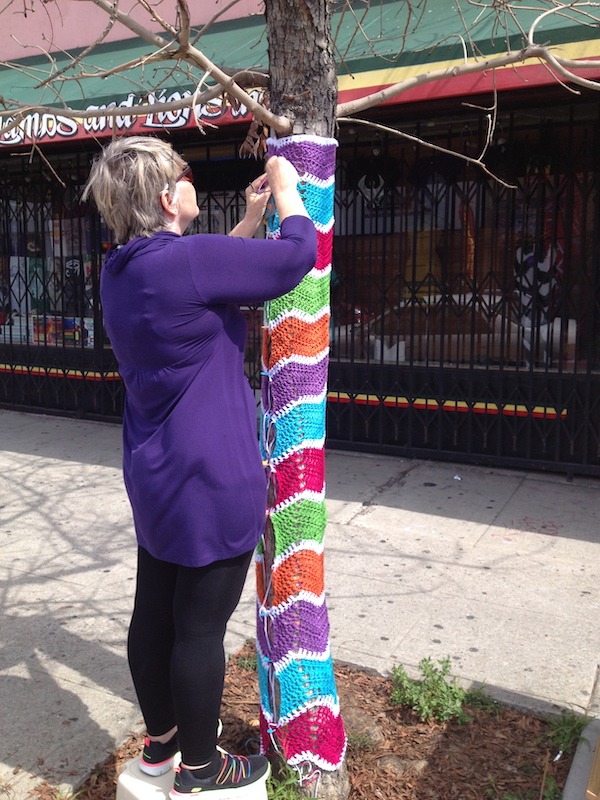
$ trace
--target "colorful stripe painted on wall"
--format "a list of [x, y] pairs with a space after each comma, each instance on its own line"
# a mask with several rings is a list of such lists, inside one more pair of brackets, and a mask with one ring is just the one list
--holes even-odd
[[[329, 303], [333, 225], [333, 204], [336, 140], [317, 137], [292, 136], [277, 140], [269, 139], [269, 153], [287, 157], [299, 170], [301, 195], [318, 232], [318, 257], [314, 268], [294, 291], [266, 304], [262, 396], [263, 418], [262, 447], [270, 478], [269, 504], [265, 536], [257, 555], [259, 681], [261, 693], [261, 742], [265, 751], [276, 745], [288, 763], [299, 768], [306, 779], [318, 770], [334, 771], [341, 766], [345, 753], [346, 738], [336, 690], [329, 640], [329, 626], [324, 589], [323, 544], [326, 523], [324, 454], [330, 307]], [[275, 238], [280, 234], [277, 214], [269, 220], [269, 236]]]

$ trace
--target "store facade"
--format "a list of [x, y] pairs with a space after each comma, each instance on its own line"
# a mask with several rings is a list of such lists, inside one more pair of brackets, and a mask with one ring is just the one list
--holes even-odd
[[[435, 103], [427, 87], [368, 113], [381, 128], [348, 122], [340, 126], [336, 195], [328, 413], [329, 445], [395, 454], [600, 475], [600, 206], [597, 199], [600, 174], [600, 105], [594, 92], [574, 98], [531, 67], [529, 73], [505, 74], [499, 113], [491, 142], [482, 108], [490, 98], [481, 76], [436, 89]], [[124, 114], [112, 123], [33, 118], [0, 144], [0, 404], [7, 407], [119, 420], [123, 406], [123, 389], [104, 329], [98, 291], [102, 258], [112, 239], [101, 218], [79, 199], [99, 137], [136, 130], [168, 136], [194, 167], [201, 213], [193, 231], [223, 232], [237, 222], [247, 182], [261, 170], [255, 161], [238, 156], [250, 120], [244, 108], [233, 111], [216, 103], [200, 111], [218, 127], [201, 136], [183, 111], [135, 120], [126, 114], [133, 97], [116, 98]], [[246, 308], [250, 332], [246, 362], [250, 383], [257, 389], [260, 381], [261, 308]], [[485, 149], [488, 168], [499, 180], [447, 152], [475, 157]], [[359, 76], [372, 87], [392, 82], [363, 70]], [[43, 154], [26, 146], [32, 135], [43, 145]], [[415, 137], [407, 141], [385, 127], [400, 129]], [[343, 98], [357, 92], [341, 79]], [[424, 140], [446, 151], [431, 151]]]

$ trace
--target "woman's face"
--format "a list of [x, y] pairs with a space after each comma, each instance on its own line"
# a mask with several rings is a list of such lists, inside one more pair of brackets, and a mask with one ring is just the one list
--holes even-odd
[[198, 216], [199, 210], [197, 203], [197, 198], [196, 191], [193, 184], [188, 180], [184, 179], [180, 179], [177, 183], [179, 210], [179, 221], [182, 231], [186, 229], [192, 220]]

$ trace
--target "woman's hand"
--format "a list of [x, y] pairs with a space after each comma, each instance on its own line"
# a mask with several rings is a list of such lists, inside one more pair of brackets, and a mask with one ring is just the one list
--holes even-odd
[[280, 156], [271, 156], [266, 163], [266, 175], [269, 189], [276, 195], [284, 191], [292, 189], [296, 191], [299, 180], [299, 176], [297, 171], [293, 164], [284, 157]]
[[268, 159], [266, 166], [266, 173], [253, 180], [246, 189], [246, 212], [242, 221], [235, 226], [229, 235], [245, 238], [252, 238], [258, 229], [264, 216], [268, 202], [273, 197], [281, 223], [287, 216], [296, 215], [309, 217], [298, 191], [299, 174], [293, 164], [283, 156], [273, 156]]
[[249, 184], [245, 190], [246, 202], [246, 209], [244, 217], [232, 230], [228, 235], [243, 238], [252, 238], [257, 231], [263, 219], [271, 193], [267, 185], [267, 175], [264, 173]]
[[253, 216], [259, 216], [261, 220], [265, 213], [268, 202], [271, 196], [271, 192], [266, 174], [265, 172], [249, 184], [245, 191], [246, 199], [246, 214]]
[[273, 195], [280, 221], [284, 220], [287, 216], [296, 215], [309, 216], [298, 192], [299, 175], [295, 167], [283, 156], [272, 156], [267, 160], [266, 169], [269, 188]]

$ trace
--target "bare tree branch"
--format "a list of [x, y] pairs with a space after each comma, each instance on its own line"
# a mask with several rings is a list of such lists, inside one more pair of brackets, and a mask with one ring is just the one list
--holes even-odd
[[39, 145], [34, 142], [32, 145], [31, 157], [33, 154], [33, 152], [37, 152], [46, 165], [50, 170], [56, 180], [61, 184], [63, 188], [66, 188], [66, 184], [57, 172], [51, 163], [46, 157], [43, 153]]
[[[241, 87], [230, 77], [208, 59], [202, 52], [189, 43], [186, 47], [179, 46], [172, 55], [193, 63], [211, 76], [233, 97], [248, 108], [253, 114], [280, 134], [288, 134], [291, 130], [291, 122], [287, 118], [273, 114], [258, 103]], [[166, 48], [170, 44], [164, 38], [153, 33], [127, 15], [112, 6], [109, 0], [90, 0], [110, 15], [115, 15], [118, 21], [142, 38], [159, 48]], [[168, 30], [173, 31], [176, 41], [179, 34], [172, 26]], [[152, 15], [158, 22], [162, 19], [152, 11]], [[145, 5], [145, 0], [138, 0], [140, 4]]]
[[227, 5], [215, 13], [211, 19], [198, 31], [192, 43], [195, 45], [200, 37], [205, 34], [220, 17], [227, 11], [232, 7], [236, 5], [241, 0], [231, 0]]
[[[530, 28], [527, 41], [532, 44], [534, 43], [534, 37], [536, 29], [543, 19], [553, 14], [557, 13], [568, 18], [571, 16], [564, 13], [567, 9], [573, 9], [579, 11], [580, 8], [589, 6], [598, 8], [600, 4], [596, 2], [581, 2], [581, 0], [571, 0], [571, 2], [558, 4], [553, 8], [542, 13], [535, 19]], [[592, 24], [598, 25], [598, 20], [591, 16]]]
[[[547, 50], [544, 58], [561, 76], [583, 87], [598, 90], [600, 89], [600, 83], [597, 81], [589, 80], [577, 75], [566, 68], [561, 58], [555, 56]], [[578, 61], [580, 62], [571, 62], [571, 65], [576, 68], [581, 68], [597, 66], [599, 65], [594, 63]]]
[[513, 189], [517, 187], [507, 183], [490, 171], [488, 167], [478, 158], [473, 158], [453, 150], [448, 149], [432, 143], [392, 127], [362, 119], [354, 117], [342, 117], [337, 120], [338, 122], [364, 125], [379, 130], [396, 135], [431, 149], [460, 159], [483, 170], [489, 176], [499, 183], [507, 188]]
[[[77, 120], [100, 118], [113, 118], [119, 116], [126, 116], [137, 117], [164, 112], [175, 111], [189, 108], [193, 97], [186, 97], [176, 101], [145, 103], [130, 107], [114, 106], [76, 110], [72, 109], [28, 104], [0, 96], [0, 103], [6, 110], [0, 112], [0, 119], [9, 118], [10, 122], [0, 129], [0, 135], [18, 126], [27, 115], [35, 113], [61, 117]], [[221, 86], [217, 86], [198, 95], [195, 99], [199, 105], [208, 102], [221, 94], [223, 90]]]
[[600, 82], [586, 79], [577, 75], [569, 70], [591, 68], [599, 69], [599, 61], [584, 60], [563, 62], [561, 58], [553, 55], [547, 47], [531, 44], [518, 51], [514, 51], [498, 57], [463, 64], [438, 70], [432, 70], [410, 78], [358, 99], [338, 105], [337, 113], [339, 117], [354, 114], [386, 101], [410, 89], [441, 79], [494, 70], [494, 69], [524, 62], [531, 59], [540, 59], [547, 62], [557, 73], [582, 86], [600, 91]]
[[178, 0], [179, 15], [181, 24], [179, 38], [180, 46], [184, 48], [188, 46], [190, 41], [190, 13], [186, 0]]
[[[136, 0], [137, 4], [146, 10], [152, 19], [160, 25], [168, 33], [175, 39], [177, 39], [179, 32], [176, 27], [173, 26], [165, 20], [156, 12], [151, 4], [145, 0]], [[177, 7], [179, 10], [180, 4], [179, 0], [177, 0]]]
[[[192, 30], [187, 0], [176, 0], [177, 22], [173, 24], [161, 16], [152, 0], [134, 0], [164, 30], [164, 35], [155, 33], [125, 13], [111, 0], [88, 0], [108, 14], [109, 24], [95, 42], [58, 70], [55, 56], [39, 47], [49, 61], [49, 69], [32, 68], [1, 61], [0, 65], [19, 70], [38, 82], [37, 87], [52, 90], [61, 105], [60, 86], [69, 81], [83, 82], [88, 77], [102, 78], [127, 73], [132, 69], [172, 60], [173, 68], [165, 70], [151, 88], [135, 83], [139, 96], [155, 95], [157, 88], [178, 74], [197, 87], [194, 92], [179, 101], [146, 103], [127, 108], [127, 116], [134, 116], [193, 108], [222, 94], [231, 98], [233, 105], [243, 104], [256, 118], [279, 134], [291, 132], [291, 122], [286, 117], [275, 115], [247, 92], [244, 87], [256, 88], [268, 85], [268, 74], [255, 68], [233, 70], [218, 66], [190, 41]], [[600, 2], [589, 0], [549, 0], [553, 7], [539, 13], [527, 32], [519, 22], [513, 4], [507, 0], [461, 0], [480, 9], [477, 19], [493, 16], [494, 32], [502, 28], [508, 37], [509, 23], [522, 33], [525, 43], [522, 49], [494, 57], [480, 57], [462, 8], [460, 0], [456, 0], [456, 10], [463, 28], [463, 33], [451, 33], [445, 37], [456, 36], [462, 42], [464, 62], [447, 68], [430, 70], [349, 102], [338, 104], [337, 118], [343, 118], [384, 102], [406, 91], [438, 80], [495, 70], [537, 59], [557, 81], [570, 91], [577, 91], [573, 85], [599, 91], [600, 82], [577, 74], [579, 70], [599, 67], [599, 61], [563, 59], [544, 44], [536, 44], [534, 39], [541, 23], [553, 13], [569, 19], [582, 19], [581, 24], [597, 27], [600, 21], [591, 10], [600, 7]], [[152, 52], [108, 70], [96, 70], [85, 66], [84, 58], [102, 41], [116, 21], [154, 48]], [[21, 123], [27, 113], [57, 114], [74, 119], [122, 116], [123, 108], [78, 110], [67, 107], [33, 106], [0, 97], [0, 102], [6, 110], [0, 113], [0, 119], [13, 118], [5, 123], [4, 132]], [[406, 3], [407, 15], [400, 37], [404, 43], [408, 32], [420, 22], [427, 0], [414, 0]], [[354, 36], [361, 36], [369, 43], [371, 52], [375, 53], [362, 22], [364, 16], [346, 0], [342, 10], [353, 15], [355, 26]], [[220, 15], [239, 0], [232, 0], [196, 34], [195, 43]], [[219, 84], [200, 93], [200, 89], [208, 78]], [[345, 46], [339, 55], [343, 61], [349, 51]], [[495, 111], [488, 124], [494, 127]], [[532, 10], [533, 6], [518, 6], [524, 10]], [[203, 77], [199, 79], [195, 70], [200, 70]], [[467, 59], [469, 48], [473, 59]], [[76, 74], [66, 74], [76, 68]], [[492, 108], [496, 109], [496, 97]]]
[[36, 88], [41, 88], [50, 82], [55, 80], [65, 73], [67, 70], [71, 69], [78, 64], [103, 41], [114, 26], [115, 22], [114, 17], [111, 17], [103, 32], [98, 36], [96, 40], [79, 54], [67, 65], [57, 72], [40, 83]]
[[170, 43], [165, 39], [149, 30], [128, 15], [121, 11], [118, 7], [107, 0], [89, 0], [100, 8], [106, 13], [141, 38], [160, 49], [167, 47]]

